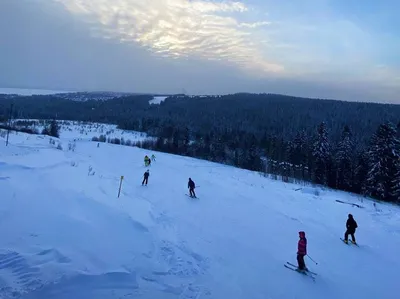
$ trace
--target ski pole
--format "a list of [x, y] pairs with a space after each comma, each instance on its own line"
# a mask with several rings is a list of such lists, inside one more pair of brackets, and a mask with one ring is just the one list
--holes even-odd
[[309, 255], [307, 255], [317, 266], [318, 264], [318, 263], [312, 259]]

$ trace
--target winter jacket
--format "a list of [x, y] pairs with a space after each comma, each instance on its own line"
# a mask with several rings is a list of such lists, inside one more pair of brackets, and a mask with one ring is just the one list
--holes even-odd
[[304, 232], [300, 232], [300, 240], [298, 242], [298, 250], [297, 254], [300, 255], [307, 255], [307, 240]]
[[145, 172], [144, 174], [144, 178], [148, 178], [150, 174], [149, 172]]
[[193, 189], [195, 188], [195, 184], [194, 181], [190, 180], [189, 180], [188, 184], [188, 188]]
[[358, 227], [357, 223], [352, 216], [349, 216], [349, 217], [346, 223], [346, 227], [349, 232], [353, 232], [353, 233], [355, 232], [357, 227]]

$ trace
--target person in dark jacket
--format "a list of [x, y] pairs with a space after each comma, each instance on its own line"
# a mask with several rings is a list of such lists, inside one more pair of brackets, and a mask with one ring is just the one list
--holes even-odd
[[303, 271], [306, 270], [307, 270], [304, 259], [304, 256], [307, 255], [307, 240], [305, 236], [305, 232], [304, 231], [300, 231], [299, 234], [298, 249], [297, 253], [298, 269]]
[[357, 227], [358, 227], [357, 223], [354, 219], [352, 214], [348, 214], [348, 219], [346, 223], [346, 227], [347, 229], [345, 233], [344, 243], [348, 243], [348, 235], [350, 234], [352, 238], [352, 243], [355, 244], [356, 244], [355, 236], [354, 235]]
[[190, 178], [189, 179], [188, 186], [190, 194], [190, 196], [196, 198], [196, 195], [194, 189], [195, 189], [195, 185], [194, 181]]
[[149, 175], [149, 170], [147, 170], [144, 174], [144, 178], [142, 182], [142, 186], [145, 185], [147, 186], [148, 180], [150, 173]]

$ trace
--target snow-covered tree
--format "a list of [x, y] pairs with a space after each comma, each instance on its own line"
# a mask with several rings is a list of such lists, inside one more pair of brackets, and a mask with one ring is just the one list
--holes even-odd
[[391, 188], [389, 194], [391, 201], [396, 202], [400, 204], [400, 162], [398, 162], [397, 165], [397, 171], [391, 183]]
[[313, 154], [315, 165], [315, 182], [318, 184], [322, 184], [327, 185], [327, 167], [329, 163], [330, 157], [330, 147], [327, 130], [325, 122], [322, 122], [318, 127], [316, 140], [313, 146]]
[[301, 179], [305, 180], [306, 176], [306, 170], [308, 166], [309, 150], [309, 141], [307, 137], [306, 132], [303, 130], [296, 134], [294, 140], [290, 142], [287, 149], [287, 154], [288, 160], [292, 165], [294, 174], [296, 169], [300, 169], [301, 173]]
[[400, 143], [396, 136], [396, 128], [390, 123], [386, 123], [380, 126], [372, 138], [370, 148], [368, 153], [369, 157], [369, 171], [367, 177], [367, 190], [368, 194], [380, 200], [393, 201], [398, 201], [399, 197], [400, 165]]
[[352, 187], [353, 183], [353, 158], [354, 146], [351, 138], [352, 136], [349, 126], [345, 126], [343, 131], [341, 140], [338, 145], [337, 150], [335, 157], [336, 166], [337, 174], [337, 187], [343, 190], [350, 191]]
[[369, 168], [369, 163], [368, 152], [363, 152], [358, 155], [357, 163], [355, 168], [354, 175], [353, 186], [352, 191], [360, 194], [364, 195], [368, 192], [366, 192], [366, 187], [367, 179]]

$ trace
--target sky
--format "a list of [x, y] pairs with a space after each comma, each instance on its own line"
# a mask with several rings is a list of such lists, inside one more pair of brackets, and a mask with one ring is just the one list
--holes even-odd
[[239, 92], [274, 93], [343, 100], [400, 103], [400, 17], [400, 1], [396, 0], [287, 0], [283, 1], [261, 0], [240, 1], [186, 0], [0, 0], [0, 87], [36, 88], [84, 91], [119, 91], [160, 93], [223, 94]]

